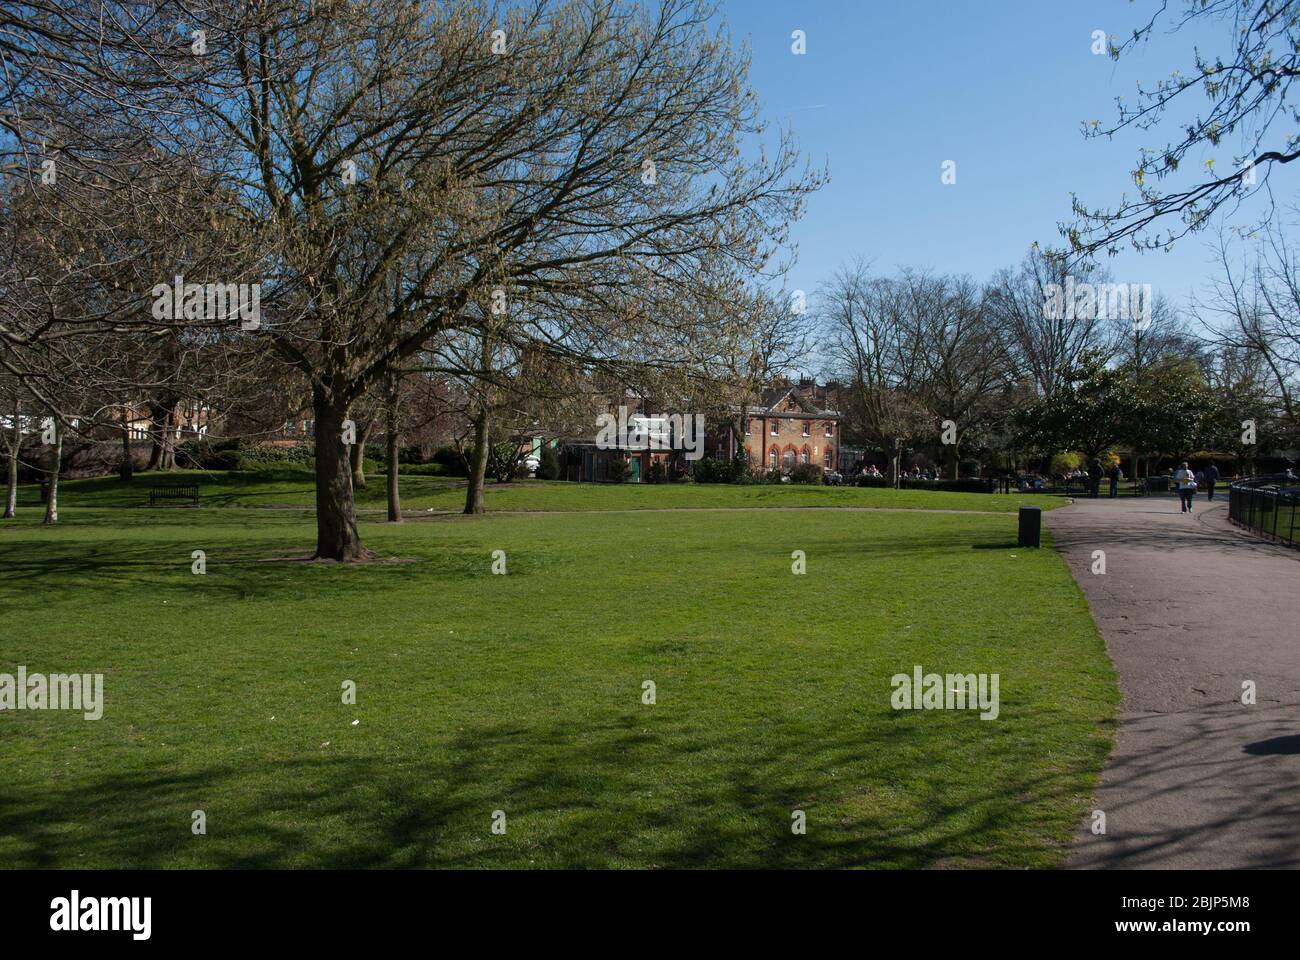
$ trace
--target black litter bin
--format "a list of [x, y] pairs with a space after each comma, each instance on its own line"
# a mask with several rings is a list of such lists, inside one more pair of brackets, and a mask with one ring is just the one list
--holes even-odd
[[1041, 534], [1041, 508], [1036, 506], [1020, 506], [1018, 514], [1019, 524], [1018, 547], [1039, 547]]

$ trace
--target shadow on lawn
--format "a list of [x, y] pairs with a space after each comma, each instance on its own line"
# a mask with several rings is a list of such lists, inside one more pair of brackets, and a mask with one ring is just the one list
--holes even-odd
[[[305, 589], [324, 590], [339, 588], [377, 594], [406, 584], [473, 580], [488, 575], [481, 548], [470, 541], [441, 540], [435, 544], [400, 544], [401, 563], [380, 562], [360, 565], [308, 564], [313, 546], [301, 538], [247, 541], [231, 546], [205, 533], [188, 538], [143, 541], [126, 539], [66, 540], [0, 542], [0, 599], [9, 593], [18, 601], [34, 582], [46, 589], [52, 576], [65, 588], [118, 590], [133, 584], [148, 590], [153, 601], [172, 596], [191, 599], [197, 595], [231, 601], [299, 599]], [[191, 573], [192, 551], [205, 548], [207, 574], [201, 577]], [[511, 571], [521, 576], [533, 567], [530, 554], [515, 557]], [[389, 552], [381, 549], [379, 559], [386, 560]]]
[[[215, 509], [248, 508], [257, 509], [282, 508], [285, 513], [315, 515], [314, 476], [310, 470], [272, 469], [246, 472], [165, 471], [138, 473], [128, 482], [114, 475], [62, 482], [60, 493], [61, 513], [71, 517], [82, 511], [114, 510], [114, 524], [174, 523], [186, 515]], [[201, 487], [199, 506], [170, 503], [151, 508], [148, 504], [150, 487], [184, 481], [197, 481]], [[408, 499], [427, 497], [465, 484], [452, 479], [414, 475], [401, 475], [402, 493]], [[355, 492], [357, 507], [379, 509], [387, 505], [383, 474]], [[19, 487], [19, 511], [38, 514], [44, 510], [39, 498], [39, 484], [26, 484]], [[246, 516], [232, 522], [247, 523]]]
[[[56, 782], [19, 794], [11, 785], [0, 794], [0, 835], [17, 839], [22, 848], [12, 867], [106, 866], [143, 868], [178, 865], [217, 868], [470, 868], [527, 866], [688, 868], [929, 867], [1027, 865], [1060, 852], [1085, 804], [1077, 775], [999, 776], [950, 764], [949, 746], [912, 719], [891, 714], [887, 744], [868, 744], [846, 734], [831, 742], [784, 736], [782, 749], [755, 737], [754, 749], [737, 756], [733, 744], [701, 732], [651, 731], [640, 714], [614, 718], [575, 737], [571, 726], [528, 728], [505, 724], [475, 726], [454, 738], [440, 761], [423, 760], [416, 751], [371, 758], [326, 756], [257, 761], [253, 768], [216, 765], [191, 771], [127, 770], [90, 781]], [[495, 808], [508, 811], [509, 835], [492, 836], [488, 824]], [[200, 807], [208, 816], [208, 836], [191, 836], [190, 813]], [[791, 810], [807, 811], [807, 835], [791, 834]], [[877, 776], [863, 775], [864, 758], [874, 754]], [[1008, 736], [1000, 751], [1021, 751], [1018, 738]], [[882, 747], [891, 754], [890, 766], [880, 767]], [[664, 764], [666, 750], [679, 762]], [[1045, 808], [1054, 825], [1043, 827]]]

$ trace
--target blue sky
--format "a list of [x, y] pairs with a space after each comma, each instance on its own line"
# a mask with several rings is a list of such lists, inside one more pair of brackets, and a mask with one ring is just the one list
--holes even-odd
[[[1124, 37], [1152, 15], [1156, 0], [928, 0], [912, 3], [877, 0], [723, 0], [722, 11], [735, 40], [749, 39], [753, 57], [751, 80], [772, 122], [789, 124], [816, 167], [828, 161], [832, 182], [813, 197], [794, 234], [800, 254], [788, 286], [812, 291], [846, 259], [859, 253], [885, 272], [903, 264], [987, 278], [997, 269], [1018, 262], [1032, 243], [1061, 244], [1056, 222], [1069, 218], [1071, 190], [1092, 206], [1114, 205], [1131, 184], [1139, 146], [1165, 143], [1168, 128], [1108, 141], [1083, 139], [1081, 122], [1116, 119], [1115, 96], [1134, 98], [1138, 79], [1148, 86], [1177, 68], [1191, 72], [1193, 45], [1220, 50], [1228, 29], [1208, 23], [1175, 35], [1163, 34], [1121, 62], [1090, 53], [1094, 29]], [[1202, 285], [1211, 269], [1208, 232], [1183, 240], [1171, 254], [1124, 252], [1107, 261], [1116, 281], [1149, 283], [1179, 303]], [[807, 34], [807, 54], [793, 55], [790, 36], [796, 28]], [[941, 184], [941, 163], [956, 161], [957, 184]], [[1276, 193], [1288, 183], [1288, 171], [1277, 170], [1271, 181]], [[1196, 109], [1208, 102], [1197, 92]]]

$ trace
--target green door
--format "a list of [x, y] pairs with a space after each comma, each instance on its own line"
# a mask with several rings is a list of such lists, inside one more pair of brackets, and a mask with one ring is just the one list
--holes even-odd
[[640, 482], [641, 478], [641, 459], [639, 456], [631, 458], [631, 482]]

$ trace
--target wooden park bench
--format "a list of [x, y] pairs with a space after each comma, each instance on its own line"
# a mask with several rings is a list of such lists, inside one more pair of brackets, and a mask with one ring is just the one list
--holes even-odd
[[187, 480], [152, 484], [149, 489], [149, 507], [155, 507], [162, 501], [187, 500], [197, 506], [199, 502], [199, 482], [195, 480]]

